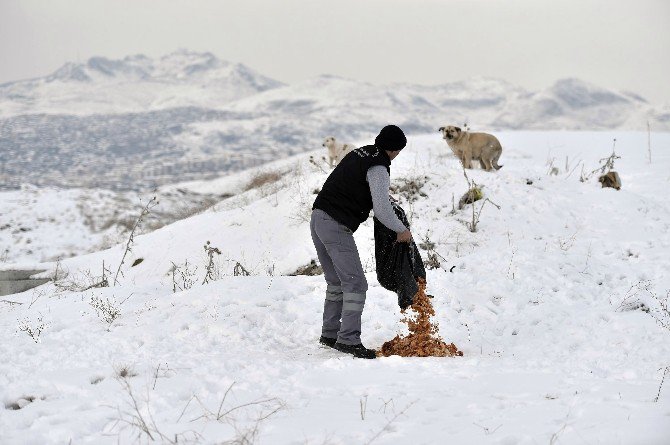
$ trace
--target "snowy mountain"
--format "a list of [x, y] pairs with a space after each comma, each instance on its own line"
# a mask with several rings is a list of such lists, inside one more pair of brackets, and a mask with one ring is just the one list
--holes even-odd
[[646, 100], [636, 95], [613, 92], [576, 79], [565, 79], [557, 81], [551, 88], [531, 94], [524, 100], [512, 103], [492, 122], [495, 127], [518, 129], [543, 129], [550, 125], [554, 128], [563, 129], [586, 130], [616, 128], [645, 129], [648, 121], [652, 127], [662, 131], [670, 130], [670, 107], [651, 107]]
[[670, 107], [650, 104], [634, 94], [613, 92], [575, 79], [563, 79], [544, 91], [530, 92], [499, 79], [478, 78], [432, 86], [404, 84], [378, 85], [332, 76], [320, 76], [287, 86], [256, 73], [246, 67], [217, 59], [213, 54], [181, 51], [154, 60], [144, 56], [131, 56], [117, 61], [96, 57], [83, 64], [68, 64], [48, 77], [0, 85], [0, 164], [0, 188], [15, 189], [26, 183], [44, 186], [75, 187], [98, 187], [106, 189], [144, 191], [175, 182], [211, 178], [320, 147], [324, 137], [332, 135], [343, 141], [370, 141], [381, 126], [393, 121], [411, 135], [436, 131], [441, 125], [469, 123], [474, 130], [498, 131], [508, 129], [646, 130], [648, 121], [654, 131], [670, 131]]
[[[233, 195], [203, 212], [137, 237], [122, 267], [118, 285], [77, 291], [100, 280], [103, 262], [114, 274], [126, 245], [64, 260], [60, 265], [60, 289], [51, 284], [2, 298], [0, 309], [0, 398], [6, 408], [0, 416], [1, 442], [9, 444], [172, 442], [223, 443], [295, 444], [402, 443], [503, 444], [565, 443], [664, 444], [669, 436], [670, 388], [660, 383], [670, 359], [670, 314], [662, 305], [670, 286], [670, 207], [665, 199], [670, 169], [670, 134], [652, 133], [652, 161], [647, 160], [645, 132], [532, 132], [501, 132], [504, 168], [492, 174], [478, 169], [467, 172], [500, 209], [486, 203], [475, 234], [467, 229], [473, 207], [452, 211], [452, 202], [468, 190], [459, 162], [433, 133], [410, 137], [408, 146], [393, 163], [391, 177], [393, 186], [414, 185], [395, 195], [409, 214], [415, 240], [438, 256], [439, 267], [428, 270], [428, 284], [441, 336], [464, 351], [464, 357], [354, 359], [318, 345], [325, 284], [322, 276], [285, 276], [316, 257], [307, 223], [315, 191], [329, 174], [322, 163], [309, 162], [319, 151], [302, 154], [220, 179], [179, 185], [184, 191], [215, 194], [233, 190]], [[372, 220], [368, 220], [355, 234], [370, 287], [363, 316], [363, 343], [374, 349], [404, 331], [395, 295], [379, 287], [374, 270]], [[611, 152], [614, 137], [622, 190], [601, 188], [595, 176], [580, 182], [580, 172], [589, 173]], [[208, 259], [203, 245], [208, 241], [222, 252], [213, 256], [212, 280], [203, 285]], [[52, 275], [57, 265], [45, 262], [46, 275]], [[62, 207], [55, 194], [48, 197], [54, 207]]]
[[7, 83], [0, 85], [0, 118], [25, 114], [65, 114], [79, 116], [98, 114], [141, 112], [178, 107], [194, 107], [216, 108], [222, 104], [280, 86], [279, 82], [261, 75], [243, 65], [220, 60], [210, 53], [201, 53], [185, 50], [180, 50], [155, 60], [143, 55], [128, 56], [120, 60], [113, 60], [102, 57], [94, 57], [83, 63], [68, 63], [46, 77]]

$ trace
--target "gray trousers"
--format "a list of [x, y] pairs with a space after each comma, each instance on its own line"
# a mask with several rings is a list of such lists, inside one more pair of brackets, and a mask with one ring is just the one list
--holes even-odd
[[324, 305], [322, 335], [329, 338], [336, 338], [339, 343], [350, 345], [361, 344], [361, 317], [368, 287], [352, 231], [332, 218], [324, 211], [315, 208], [312, 213], [310, 227], [312, 239], [320, 262], [323, 269], [327, 287]]

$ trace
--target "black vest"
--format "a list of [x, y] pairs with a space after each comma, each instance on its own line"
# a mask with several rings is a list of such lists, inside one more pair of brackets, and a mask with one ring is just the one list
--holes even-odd
[[356, 231], [360, 224], [368, 218], [373, 206], [370, 189], [366, 177], [369, 168], [378, 165], [385, 166], [390, 176], [390, 169], [391, 161], [387, 152], [372, 145], [368, 145], [354, 150], [346, 155], [336, 167], [326, 180], [314, 203], [313, 209], [321, 209], [334, 219], [351, 230]]

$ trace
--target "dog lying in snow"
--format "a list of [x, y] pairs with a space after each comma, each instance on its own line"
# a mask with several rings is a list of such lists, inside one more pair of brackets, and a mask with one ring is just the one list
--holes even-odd
[[609, 171], [608, 173], [604, 174], [599, 177], [599, 181], [603, 187], [609, 187], [614, 188], [619, 191], [621, 187], [621, 181], [619, 176], [616, 171]]
[[472, 169], [472, 160], [479, 160], [481, 168], [491, 172], [492, 169], [499, 170], [502, 166], [497, 164], [502, 152], [501, 144], [495, 136], [485, 133], [477, 133], [460, 130], [461, 128], [453, 126], [441, 127], [437, 130], [442, 133], [443, 137], [453, 152], [461, 161], [464, 168]]
[[346, 143], [341, 143], [336, 141], [335, 137], [329, 135], [324, 141], [322, 145], [328, 149], [329, 164], [331, 168], [338, 163], [346, 154], [353, 150], [357, 148], [354, 145]]

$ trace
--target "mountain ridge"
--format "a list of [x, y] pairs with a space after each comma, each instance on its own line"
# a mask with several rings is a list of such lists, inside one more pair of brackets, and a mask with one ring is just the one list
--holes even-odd
[[439, 126], [468, 124], [473, 130], [494, 132], [504, 130], [637, 130], [670, 131], [670, 105], [652, 105], [636, 94], [612, 91], [575, 78], [561, 79], [543, 90], [530, 91], [500, 79], [479, 77], [432, 86], [401, 83], [381, 85], [325, 74], [285, 85], [245, 66], [218, 59], [214, 54], [182, 50], [157, 58], [135, 55], [116, 60], [94, 57], [81, 64], [67, 64], [45, 78], [0, 85], [0, 162], [5, 167], [0, 173], [0, 188], [15, 189], [24, 183], [65, 187], [101, 187], [116, 190], [145, 190], [167, 183], [210, 178], [320, 147], [326, 135], [347, 142], [372, 139], [383, 125], [394, 122], [410, 134], [436, 132]]

